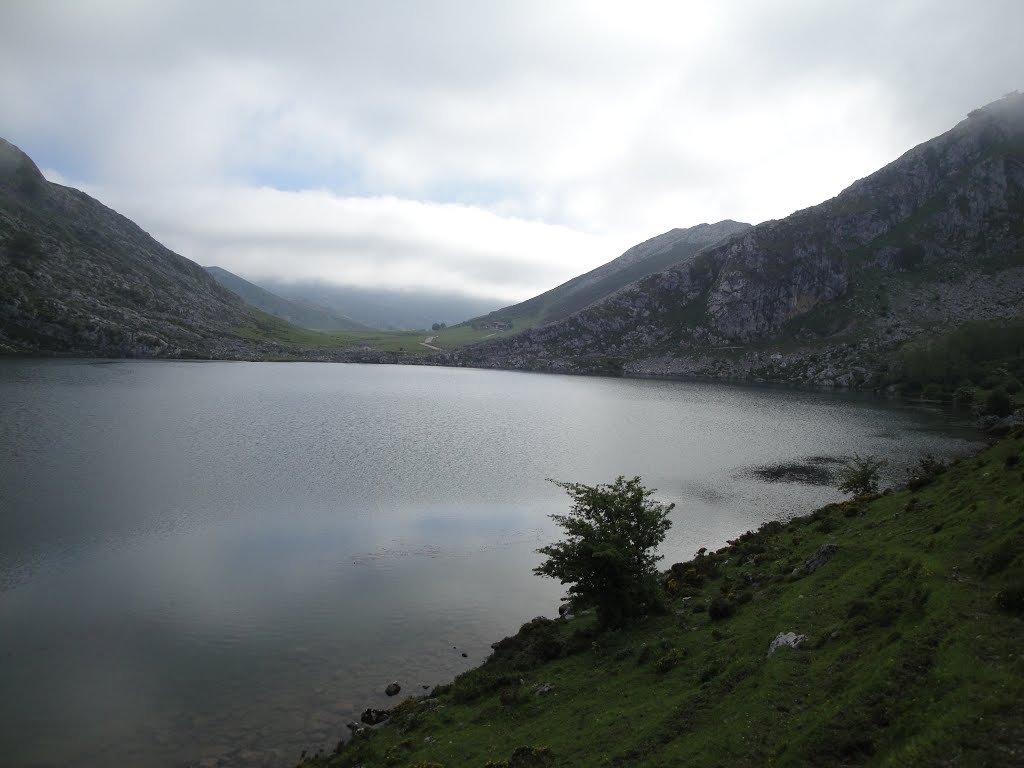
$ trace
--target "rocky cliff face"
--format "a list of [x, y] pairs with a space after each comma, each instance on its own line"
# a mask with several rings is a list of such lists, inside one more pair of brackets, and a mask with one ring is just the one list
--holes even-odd
[[780, 220], [763, 223], [662, 272], [650, 276], [561, 321], [448, 356], [450, 363], [585, 372], [621, 372], [637, 375], [707, 375], [837, 385], [869, 384], [892, 351], [908, 340], [971, 319], [1017, 317], [1024, 311], [1024, 96], [1014, 94], [974, 112], [949, 132], [913, 149], [883, 169], [853, 185], [833, 199]]

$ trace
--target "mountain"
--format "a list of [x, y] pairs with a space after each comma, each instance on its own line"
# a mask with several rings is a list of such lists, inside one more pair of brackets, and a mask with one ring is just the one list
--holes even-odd
[[590, 373], [774, 380], [832, 386], [872, 386], [881, 381], [907, 343], [933, 338], [972, 320], [1003, 321], [1024, 316], [1024, 95], [1014, 93], [972, 113], [950, 131], [919, 146], [820, 205], [753, 227], [558, 321], [443, 355], [446, 364]]
[[673, 229], [633, 247], [612, 261], [524, 302], [501, 309], [475, 320], [489, 324], [500, 322], [520, 325], [524, 322], [531, 325], [558, 320], [610, 295], [628, 284], [690, 258], [702, 249], [748, 229], [751, 225], [728, 220], [713, 224], [702, 224], [686, 229]]
[[367, 330], [365, 326], [343, 315], [339, 315], [311, 304], [290, 301], [266, 290], [228, 271], [216, 266], [207, 266], [206, 270], [218, 283], [227, 288], [244, 301], [262, 311], [303, 328], [322, 330]]
[[248, 306], [195, 263], [167, 249], [131, 221], [82, 192], [46, 181], [32, 160], [12, 144], [0, 138], [0, 354], [65, 354], [118, 357], [249, 358], [293, 353], [294, 349], [260, 339], [297, 329]]
[[297, 303], [306, 302], [346, 316], [368, 326], [383, 329], [406, 330], [430, 328], [433, 323], [440, 322], [452, 325], [487, 312], [494, 308], [499, 302], [452, 293], [413, 292], [362, 288], [315, 281], [291, 282], [263, 279], [260, 284], [272, 293]]

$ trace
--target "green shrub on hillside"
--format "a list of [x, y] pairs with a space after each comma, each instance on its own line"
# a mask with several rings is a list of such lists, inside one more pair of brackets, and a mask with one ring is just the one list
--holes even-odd
[[569, 586], [568, 593], [575, 604], [594, 606], [602, 626], [620, 626], [657, 608], [660, 603], [661, 593], [656, 564], [662, 558], [653, 552], [664, 539], [671, 522], [667, 517], [675, 504], [664, 505], [651, 500], [654, 491], [643, 486], [639, 476], [627, 481], [620, 475], [613, 484], [602, 484], [592, 487], [581, 484], [553, 481], [574, 499], [570, 514], [550, 516], [566, 531], [567, 539], [541, 548], [537, 551], [548, 558], [533, 571], [538, 575], [558, 579]]
[[840, 472], [840, 481], [837, 487], [841, 492], [859, 497], [878, 492], [880, 471], [887, 463], [885, 460], [880, 460], [870, 456], [862, 457], [856, 454]]

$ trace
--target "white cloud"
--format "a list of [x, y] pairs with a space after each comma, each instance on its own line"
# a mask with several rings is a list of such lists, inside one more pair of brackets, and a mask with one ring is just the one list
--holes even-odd
[[[341, 197], [325, 190], [289, 192], [266, 187], [174, 188], [148, 196], [147, 209], [152, 223], [167, 246], [205, 265], [216, 265], [252, 278], [285, 276], [293, 280], [324, 279], [348, 285], [473, 294], [511, 303], [539, 293], [590, 268], [592, 256], [608, 246], [608, 240], [561, 226], [505, 216], [467, 205], [422, 202], [392, 197]], [[86, 186], [86, 191], [103, 200], [116, 199], [120, 191]], [[132, 204], [127, 198], [114, 207], [123, 208]], [[621, 252], [629, 242], [613, 244]]]
[[477, 294], [520, 300], [617, 256], [626, 246], [671, 228], [728, 218], [757, 222], [820, 202], [917, 143], [953, 126], [967, 111], [1020, 86], [1024, 52], [1016, 37], [1024, 21], [1024, 5], [1013, 0], [880, 2], [773, 0], [716, 3], [640, 2], [481, 3], [465, 1], [284, 4], [43, 0], [0, 6], [0, 133], [75, 184], [87, 187], [186, 256], [250, 275], [323, 276], [363, 285], [453, 286]]

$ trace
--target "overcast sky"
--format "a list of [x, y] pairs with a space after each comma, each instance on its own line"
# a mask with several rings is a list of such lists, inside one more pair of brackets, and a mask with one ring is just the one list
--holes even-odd
[[1024, 86], [1024, 2], [1017, 0], [662, 2], [523, 0], [262, 2], [219, 0], [0, 0], [0, 134], [28, 152], [51, 180], [79, 187], [137, 222], [169, 247], [202, 264], [215, 264], [248, 277], [322, 278], [345, 284], [465, 292], [505, 303], [523, 300], [615, 257], [629, 246], [669, 229], [729, 218], [756, 223], [818, 203], [964, 118], [968, 111]]

